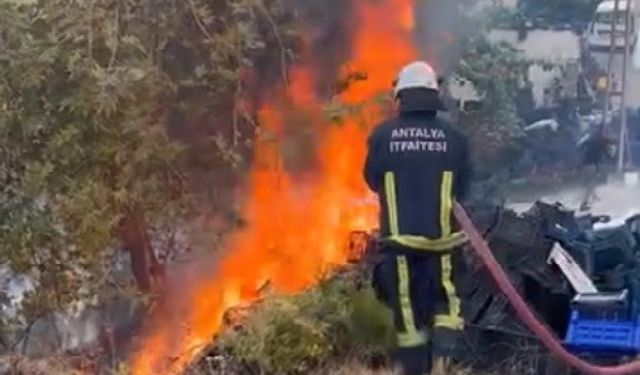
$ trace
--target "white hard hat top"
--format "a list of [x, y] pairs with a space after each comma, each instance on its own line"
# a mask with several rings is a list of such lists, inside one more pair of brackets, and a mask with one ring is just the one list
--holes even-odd
[[417, 61], [405, 66], [400, 72], [397, 78], [393, 92], [394, 97], [398, 96], [399, 92], [405, 89], [416, 88], [424, 88], [438, 91], [439, 88], [437, 76], [433, 68], [425, 62]]

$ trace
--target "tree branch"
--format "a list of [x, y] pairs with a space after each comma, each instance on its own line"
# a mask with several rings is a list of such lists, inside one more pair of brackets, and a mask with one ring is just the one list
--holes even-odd
[[242, 61], [241, 47], [237, 45], [236, 49], [237, 55], [236, 57], [238, 65], [238, 76], [236, 82], [236, 86], [234, 95], [232, 119], [233, 133], [233, 146], [237, 148], [239, 141], [239, 128], [238, 130], [239, 122], [238, 115], [239, 107], [239, 103], [241, 98], [242, 92], [242, 81], [241, 77]]
[[88, 37], [88, 57], [89, 59], [93, 59], [93, 18], [94, 0], [89, 0], [89, 5], [87, 17]]
[[206, 38], [209, 42], [214, 42], [214, 39], [208, 31], [200, 18], [197, 13], [195, 3], [194, 5], [193, 0], [186, 0], [190, 8], [193, 17], [196, 22], [197, 25], [200, 29]]
[[233, 120], [232, 118], [233, 126], [233, 146], [237, 148], [239, 141], [239, 128], [238, 130], [239, 124], [238, 114], [239, 108], [239, 103], [242, 92], [242, 83], [239, 78], [236, 83], [236, 88], [234, 97], [233, 112]]
[[108, 67], [108, 72], [112, 69], [115, 63], [119, 46], [120, 22], [120, 2], [118, 2], [115, 10], [114, 23], [114, 34], [113, 36], [114, 40], [114, 44], [111, 55]]
[[287, 55], [285, 45], [278, 28], [275, 22], [263, 0], [259, 0], [259, 8], [263, 14], [270, 26], [278, 44], [280, 51], [280, 68], [283, 81], [288, 86], [288, 78], [287, 61], [286, 59]]

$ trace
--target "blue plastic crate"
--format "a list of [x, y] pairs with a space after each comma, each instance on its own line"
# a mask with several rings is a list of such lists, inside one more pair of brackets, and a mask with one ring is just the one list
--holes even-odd
[[636, 354], [640, 353], [640, 319], [632, 321], [593, 320], [581, 319], [578, 311], [573, 311], [565, 342], [568, 347], [575, 351], [595, 353], [612, 354], [618, 353], [623, 354]]

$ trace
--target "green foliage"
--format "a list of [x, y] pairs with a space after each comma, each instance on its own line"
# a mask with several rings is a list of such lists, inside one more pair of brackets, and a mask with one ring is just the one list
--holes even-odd
[[501, 4], [495, 4], [489, 7], [484, 11], [483, 18], [483, 22], [493, 28], [511, 28], [518, 25], [519, 18], [520, 14], [517, 10], [511, 7], [507, 7]]
[[245, 330], [241, 333], [237, 333], [226, 343], [235, 355], [247, 362], [256, 364], [269, 373], [278, 374], [304, 373], [318, 361], [328, 356], [330, 348], [324, 334], [326, 324], [302, 314], [302, 307], [290, 300], [280, 298], [269, 301], [258, 313], [250, 317], [247, 321]]
[[235, 358], [249, 365], [256, 366], [262, 373], [273, 374], [306, 374], [317, 368], [352, 358], [363, 357], [387, 348], [391, 344], [392, 332], [391, 313], [375, 299], [373, 292], [369, 289], [357, 290], [353, 280], [339, 278], [323, 282], [317, 287], [305, 293], [294, 296], [278, 296], [270, 297], [244, 320], [240, 328], [227, 331], [221, 338], [221, 346]]
[[491, 174], [501, 169], [506, 168], [516, 159], [520, 149], [520, 143], [524, 135], [521, 122], [517, 115], [515, 100], [518, 89], [525, 78], [529, 68], [534, 62], [526, 59], [518, 51], [506, 44], [491, 43], [483, 35], [469, 40], [456, 70], [457, 76], [462, 78], [473, 84], [482, 98], [482, 106], [477, 110], [462, 115], [460, 119], [461, 125], [469, 136], [472, 148], [475, 155], [474, 160], [482, 160], [478, 165], [479, 172]]
[[[118, 233], [122, 218], [133, 210], [141, 211], [152, 230], [184, 216], [191, 197], [184, 181], [192, 166], [188, 163], [183, 126], [202, 123], [196, 134], [216, 134], [190, 150], [220, 161], [217, 165], [225, 165], [228, 154], [238, 150], [219, 149], [218, 144], [237, 144], [236, 125], [227, 120], [234, 112], [240, 97], [229, 98], [228, 92], [238, 92], [241, 72], [273, 42], [264, 40], [264, 25], [278, 22], [285, 9], [280, 1], [266, 3], [252, 0], [205, 1], [142, 0], [134, 2], [119, 0], [93, 0], [87, 1], [41, 0], [18, 5], [0, 1], [0, 178], [0, 262], [33, 279], [41, 311], [62, 307], [79, 299], [90, 300], [110, 282], [111, 268], [118, 258], [112, 251], [119, 246]], [[219, 118], [225, 119], [223, 127], [206, 129], [206, 125], [215, 124]]]
[[381, 351], [395, 345], [392, 311], [380, 303], [375, 294], [373, 288], [366, 288], [356, 292], [351, 298], [351, 333], [358, 343], [365, 344], [369, 351]]

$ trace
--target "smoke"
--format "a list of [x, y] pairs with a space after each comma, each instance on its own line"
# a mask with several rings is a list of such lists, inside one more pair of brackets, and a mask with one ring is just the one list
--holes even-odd
[[464, 37], [469, 31], [468, 24], [465, 20], [464, 10], [471, 6], [471, 2], [467, 0], [416, 0], [416, 40], [420, 50], [426, 60], [435, 66], [441, 75], [448, 75], [454, 67], [461, 54], [463, 46], [462, 41]]
[[[305, 30], [309, 43], [309, 58], [313, 60], [306, 62], [314, 66], [317, 73], [325, 77], [338, 77], [337, 73], [347, 60], [351, 49], [351, 37], [355, 29], [353, 23], [353, 0], [297, 0], [297, 6], [301, 9], [306, 24], [309, 29]], [[316, 90], [320, 97], [328, 97], [334, 93], [335, 83], [324, 80], [318, 80], [320, 85]]]
[[[274, 97], [279, 97], [279, 110], [284, 114], [280, 120], [281, 128], [277, 136], [283, 165], [286, 171], [301, 176], [313, 171], [317, 166], [318, 119], [316, 114], [307, 113], [308, 106], [299, 104], [309, 101], [320, 103], [330, 100], [335, 94], [340, 84], [340, 73], [350, 54], [352, 35], [354, 31], [352, 8], [353, 0], [297, 0], [288, 5], [292, 21], [293, 36], [280, 35], [289, 52], [284, 56], [269, 49], [255, 65], [247, 83], [252, 96], [251, 105], [253, 111], [258, 112], [265, 109], [265, 104], [273, 104]], [[306, 88], [295, 90], [285, 89], [285, 85]], [[281, 92], [294, 92], [293, 97], [288, 97]], [[264, 32], [273, 34], [274, 30], [267, 28]], [[305, 66], [306, 70], [295, 69], [296, 66]], [[277, 46], [276, 41], [271, 41], [270, 45]]]
[[[335, 77], [337, 72], [348, 57], [352, 30], [352, 0], [297, 0], [285, 6], [284, 13], [273, 19], [279, 23], [276, 27], [268, 22], [261, 23], [260, 30], [268, 47], [257, 57], [253, 69], [245, 78], [251, 97], [251, 107], [257, 109], [293, 77], [289, 77], [291, 66], [301, 64], [312, 67], [316, 72], [324, 77]], [[318, 87], [314, 87], [315, 92], [320, 97], [328, 97], [332, 95], [333, 82], [319, 80]]]
[[[359, 25], [354, 14], [354, 6], [358, 0], [297, 0], [295, 6], [301, 12], [308, 28], [305, 33], [311, 43], [308, 47], [312, 61], [305, 61], [317, 67], [316, 71], [326, 77], [338, 77], [337, 71], [348, 62], [352, 38]], [[423, 58], [432, 64], [444, 75], [448, 74], [455, 66], [462, 53], [464, 38], [473, 32], [473, 26], [469, 22], [467, 11], [477, 5], [475, 0], [415, 0], [415, 40]], [[332, 94], [335, 82], [325, 82], [325, 85], [317, 88], [321, 97]]]

